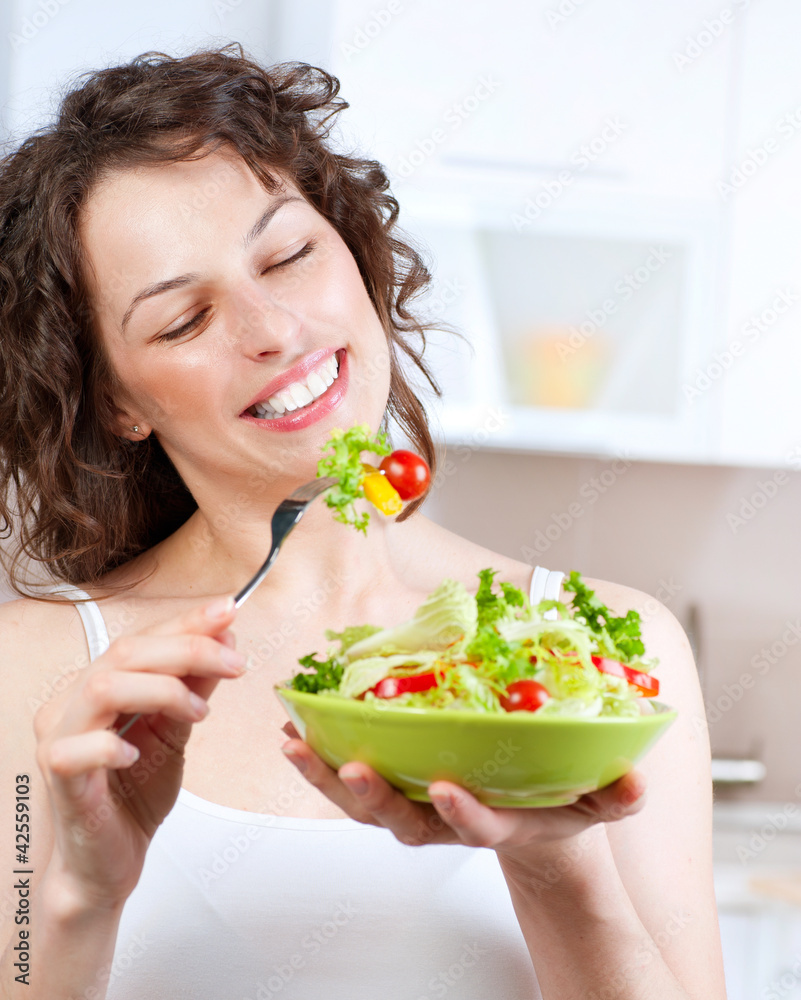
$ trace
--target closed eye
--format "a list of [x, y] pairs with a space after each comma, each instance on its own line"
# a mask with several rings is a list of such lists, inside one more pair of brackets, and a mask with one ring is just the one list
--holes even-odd
[[283, 268], [302, 259], [312, 253], [317, 248], [317, 243], [313, 240], [309, 240], [300, 250], [293, 255], [264, 269], [263, 273]]
[[158, 342], [166, 342], [178, 338], [195, 329], [210, 312], [210, 307], [206, 307], [197, 314], [192, 319], [182, 326], [174, 330], [168, 331], [156, 338]]
[[[191, 332], [201, 324], [204, 319], [211, 311], [211, 307], [206, 307], [194, 316], [190, 321], [178, 328], [165, 332], [156, 338], [157, 342], [168, 342], [179, 338]], [[266, 274], [272, 271], [284, 268], [298, 261], [311, 254], [317, 247], [316, 241], [311, 240], [293, 255], [283, 260], [269, 266], [263, 270], [261, 274]]]

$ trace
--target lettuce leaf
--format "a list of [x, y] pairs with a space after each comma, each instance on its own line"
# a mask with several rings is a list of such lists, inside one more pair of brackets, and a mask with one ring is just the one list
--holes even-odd
[[344, 431], [338, 428], [333, 429], [328, 440], [321, 450], [332, 452], [319, 460], [317, 470], [317, 477], [334, 476], [339, 483], [324, 493], [325, 503], [335, 511], [335, 519], [349, 525], [366, 534], [369, 517], [368, 512], [356, 513], [354, 501], [365, 496], [362, 484], [363, 473], [361, 457], [362, 451], [378, 455], [386, 455], [392, 452], [386, 434], [380, 430], [374, 437], [368, 425], [362, 423]]
[[461, 640], [468, 638], [475, 632], [477, 618], [476, 603], [463, 584], [447, 578], [418, 608], [413, 618], [396, 626], [380, 630], [355, 643], [349, 647], [346, 654], [349, 661], [368, 656], [415, 652], [419, 650], [442, 650]]

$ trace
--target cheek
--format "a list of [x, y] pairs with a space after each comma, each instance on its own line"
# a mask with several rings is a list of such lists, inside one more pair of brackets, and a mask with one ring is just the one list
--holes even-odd
[[147, 364], [143, 364], [142, 357], [132, 364], [124, 359], [116, 370], [120, 373], [128, 404], [150, 422], [157, 426], [162, 426], [171, 418], [180, 413], [184, 417], [207, 410], [212, 395], [211, 384], [215, 378], [219, 379], [219, 366], [201, 350], [185, 350], [180, 357], [180, 366], [168, 353], [158, 358], [155, 352], [147, 357]]

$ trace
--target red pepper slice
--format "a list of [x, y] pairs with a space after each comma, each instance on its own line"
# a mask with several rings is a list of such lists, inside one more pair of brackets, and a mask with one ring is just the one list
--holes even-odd
[[371, 690], [378, 698], [392, 698], [407, 693], [414, 693], [428, 690], [438, 685], [437, 675], [433, 672], [419, 674], [402, 677], [387, 677], [378, 682]]
[[592, 661], [599, 671], [611, 675], [625, 678], [631, 684], [640, 690], [645, 697], [653, 697], [659, 694], [659, 681], [648, 674], [636, 671], [617, 661], [592, 655]]

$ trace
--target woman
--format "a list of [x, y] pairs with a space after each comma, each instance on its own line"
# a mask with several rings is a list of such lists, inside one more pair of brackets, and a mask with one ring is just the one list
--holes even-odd
[[[230, 597], [260, 565], [268, 545], [271, 512], [292, 489], [311, 478], [330, 429], [397, 418], [424, 457], [434, 460], [422, 407], [398, 364], [401, 354], [425, 370], [409, 338], [422, 331], [407, 304], [428, 278], [419, 258], [394, 235], [396, 206], [379, 165], [335, 154], [323, 143], [331, 116], [342, 107], [334, 78], [305, 66], [262, 69], [231, 48], [176, 60], [156, 54], [92, 75], [63, 102], [58, 121], [7, 159], [0, 175], [0, 431], [6, 520], [15, 519], [24, 553], [46, 564], [64, 592], [0, 606], [3, 647], [3, 812], [8, 846], [19, 780], [30, 785], [31, 854], [24, 863], [5, 846], [5, 872], [31, 867], [4, 910], [3, 997], [44, 998], [402, 996], [723, 998], [724, 990], [711, 879], [709, 754], [698, 687], [686, 640], [668, 611], [651, 616], [644, 632], [649, 651], [660, 657], [664, 700], [680, 708], [680, 719], [635, 774], [567, 808], [492, 811], [450, 782], [432, 784], [433, 806], [410, 803], [359, 762], [332, 772], [286, 726], [271, 689], [306, 652], [324, 647], [324, 630], [361, 622], [401, 622], [446, 575], [475, 588], [477, 570], [488, 565], [528, 590], [532, 569], [456, 537], [409, 508], [395, 523], [374, 516], [366, 538], [335, 522], [322, 502], [312, 506], [263, 585], [237, 613]], [[645, 599], [627, 588], [593, 582], [603, 601], [623, 611]], [[29, 893], [29, 923], [18, 923], [17, 894]], [[143, 715], [122, 738], [115, 733], [135, 713]], [[259, 417], [253, 404], [270, 399], [272, 410]]]

